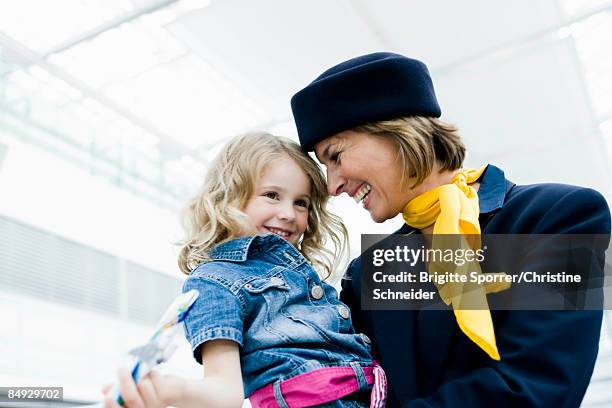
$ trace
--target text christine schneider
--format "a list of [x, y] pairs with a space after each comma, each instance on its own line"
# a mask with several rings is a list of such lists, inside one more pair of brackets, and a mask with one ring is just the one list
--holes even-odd
[[[439, 287], [449, 283], [468, 283], [482, 285], [501, 283], [513, 284], [520, 283], [534, 283], [555, 284], [580, 283], [582, 277], [564, 272], [534, 271], [523, 271], [515, 274], [493, 273], [482, 273], [477, 265], [484, 260], [485, 249], [441, 249], [411, 248], [398, 246], [394, 249], [375, 249], [372, 253], [372, 265], [374, 269], [372, 275], [373, 283], [394, 284], [401, 284], [398, 290], [373, 288], [371, 300], [433, 299], [438, 290], [427, 291], [420, 288], [407, 290], [404, 284], [417, 283], [434, 283]], [[375, 269], [387, 264], [415, 266], [419, 262], [439, 265], [446, 265], [448, 270], [443, 271], [437, 268], [435, 273], [425, 271], [384, 273]]]

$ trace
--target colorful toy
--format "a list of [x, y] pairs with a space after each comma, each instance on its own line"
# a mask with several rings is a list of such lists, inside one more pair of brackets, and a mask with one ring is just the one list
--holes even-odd
[[[159, 322], [156, 330], [147, 343], [133, 349], [128, 352], [128, 361], [126, 366], [130, 368], [133, 378], [136, 383], [145, 376], [156, 366], [168, 360], [177, 349], [176, 337], [181, 331], [182, 325], [181, 324], [187, 315], [191, 307], [200, 294], [196, 291], [192, 290], [178, 296], [169, 307]], [[124, 402], [120, 394], [118, 386], [116, 384], [113, 391], [115, 398], [118, 404], [123, 406]], [[89, 407], [103, 407], [103, 403], [92, 405]]]

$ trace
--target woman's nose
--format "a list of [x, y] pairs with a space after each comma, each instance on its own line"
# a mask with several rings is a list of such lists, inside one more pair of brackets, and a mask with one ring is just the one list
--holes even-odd
[[346, 179], [340, 176], [336, 171], [331, 171], [328, 167], [327, 174], [327, 183], [328, 193], [331, 195], [336, 196], [340, 195], [343, 191], [346, 184]]

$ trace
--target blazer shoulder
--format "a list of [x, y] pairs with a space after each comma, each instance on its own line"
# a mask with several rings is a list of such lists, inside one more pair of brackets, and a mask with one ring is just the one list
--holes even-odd
[[556, 202], [560, 200], [564, 200], [566, 205], [573, 207], [587, 206], [593, 208], [609, 209], [606, 200], [602, 194], [595, 190], [590, 188], [565, 184], [551, 183], [541, 183], [543, 184], [520, 185], [515, 185], [506, 198], [506, 202], [516, 201], [514, 200], [522, 201], [529, 200], [532, 206], [547, 205], [552, 202]]
[[[549, 229], [553, 226], [573, 225], [566, 233], [601, 233], [605, 234], [610, 232], [610, 211], [606, 200], [603, 195], [594, 189], [564, 184], [544, 183], [545, 184], [517, 185], [508, 193], [504, 207], [512, 212], [519, 218], [528, 218], [534, 221], [540, 219], [537, 223], [542, 227], [547, 226], [540, 233], [557, 232]], [[576, 227], [589, 225], [584, 229], [576, 229]]]

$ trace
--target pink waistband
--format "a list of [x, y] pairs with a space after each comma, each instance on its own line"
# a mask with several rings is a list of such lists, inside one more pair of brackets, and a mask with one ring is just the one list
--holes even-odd
[[[298, 408], [316, 405], [339, 399], [359, 390], [360, 388], [355, 368], [347, 366], [327, 367], [314, 370], [283, 381], [270, 384], [256, 391], [248, 397], [253, 408]], [[385, 373], [375, 361], [374, 366], [358, 367], [362, 372], [368, 385], [374, 384], [372, 389], [370, 407], [384, 407], [387, 390]]]

